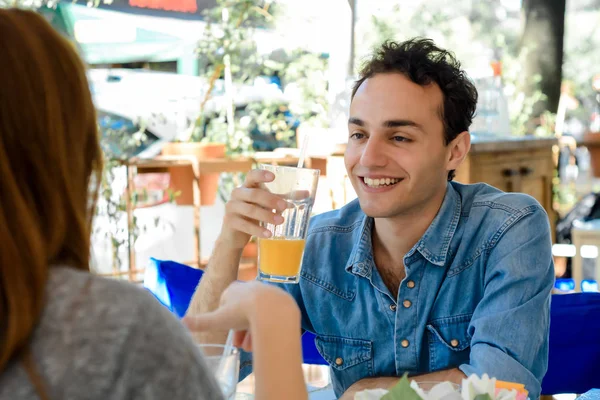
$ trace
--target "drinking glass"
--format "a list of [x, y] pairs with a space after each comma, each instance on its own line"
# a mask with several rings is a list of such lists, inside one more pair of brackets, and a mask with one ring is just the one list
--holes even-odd
[[264, 183], [264, 187], [272, 193], [277, 195], [287, 202], [287, 208], [282, 214], [284, 221], [281, 225], [267, 224], [262, 225], [272, 233], [271, 238], [259, 238], [258, 243], [258, 275], [260, 280], [284, 283], [298, 283], [309, 222], [318, 184], [319, 170], [262, 164], [258, 168], [274, 173], [275, 178], [272, 182]]
[[234, 399], [239, 376], [240, 355], [238, 349], [232, 346], [226, 347], [225, 345], [207, 344], [199, 344], [198, 347], [203, 354], [209, 369], [214, 372], [217, 381], [225, 399]]

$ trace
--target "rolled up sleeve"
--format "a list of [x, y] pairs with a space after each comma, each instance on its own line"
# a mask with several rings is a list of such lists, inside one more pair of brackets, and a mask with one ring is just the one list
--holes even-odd
[[501, 228], [492, 240], [487, 255], [484, 296], [476, 308], [469, 326], [469, 333], [472, 338], [469, 364], [460, 365], [459, 369], [468, 376], [473, 373], [479, 375], [486, 373], [501, 380], [524, 383], [532, 399], [538, 398], [541, 391], [541, 382], [547, 370], [550, 314], [550, 300], [554, 279], [554, 269], [551, 250], [551, 239], [548, 218], [544, 210], [536, 204], [513, 216], [511, 221]]

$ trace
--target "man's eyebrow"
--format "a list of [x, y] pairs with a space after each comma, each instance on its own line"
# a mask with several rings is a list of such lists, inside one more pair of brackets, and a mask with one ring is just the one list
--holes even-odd
[[[385, 128], [411, 127], [416, 128], [423, 131], [422, 125], [419, 124], [411, 120], [399, 119], [397, 120], [388, 120], [383, 122], [382, 126]], [[365, 127], [366, 125], [365, 121], [364, 121], [359, 118], [353, 117], [349, 117], [348, 124], [356, 125], [361, 127]]]
[[409, 120], [399, 119], [401, 120], [391, 120], [385, 121], [382, 125], [387, 128], [408, 127], [414, 127], [423, 130], [421, 125], [413, 121]]
[[354, 117], [350, 117], [348, 121], [348, 124], [352, 124], [363, 127], [365, 126], [365, 122], [362, 120], [358, 118]]

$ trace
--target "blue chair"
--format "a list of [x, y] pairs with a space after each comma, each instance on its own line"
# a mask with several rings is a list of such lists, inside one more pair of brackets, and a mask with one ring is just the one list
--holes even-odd
[[598, 371], [600, 364], [600, 293], [577, 293], [573, 294], [556, 295], [552, 296], [548, 371], [542, 382], [542, 394], [583, 393], [595, 388], [600, 388], [600, 375]]
[[[173, 313], [180, 318], [184, 317], [195, 290], [203, 274], [202, 270], [192, 268], [186, 265], [171, 261], [164, 261], [153, 258], [152, 257], [145, 271], [144, 281], [143, 285], [147, 289], [166, 307]], [[302, 337], [303, 362], [307, 364], [314, 364], [327, 365], [327, 363], [318, 352], [315, 345], [315, 337], [311, 332], [306, 332]]]
[[[600, 293], [576, 293], [576, 294], [553, 295], [551, 307], [550, 346], [548, 371], [542, 383], [542, 394], [583, 393], [594, 388], [600, 388], [600, 375], [596, 372], [600, 362]], [[144, 286], [157, 297], [159, 301], [180, 318], [184, 316], [203, 271], [176, 262], [151, 259], [145, 273]], [[326, 365], [326, 362], [317, 351], [312, 333], [307, 332], [302, 337], [303, 357], [304, 363]]]

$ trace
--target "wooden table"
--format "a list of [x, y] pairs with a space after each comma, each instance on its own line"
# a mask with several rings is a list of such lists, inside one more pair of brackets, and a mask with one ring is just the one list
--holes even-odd
[[[193, 183], [194, 234], [195, 240], [194, 248], [195, 260], [189, 263], [201, 268], [203, 264], [201, 260], [201, 242], [200, 238], [201, 230], [200, 212], [201, 194], [199, 183], [200, 175], [204, 174], [246, 172], [250, 171], [257, 163], [280, 165], [297, 165], [298, 157], [270, 152], [261, 152], [252, 157], [241, 157], [218, 159], [209, 159], [199, 160], [193, 156], [160, 156], [150, 159], [133, 158], [123, 163], [126, 168], [127, 182], [125, 197], [128, 229], [128, 270], [121, 274], [128, 274], [130, 280], [134, 280], [135, 274], [144, 271], [136, 268], [136, 260], [133, 230], [133, 214], [135, 208], [132, 201], [132, 195], [135, 190], [134, 180], [136, 175], [149, 170], [164, 169], [171, 167], [190, 167], [193, 172]], [[307, 160], [306, 166], [310, 167], [310, 160]]]

